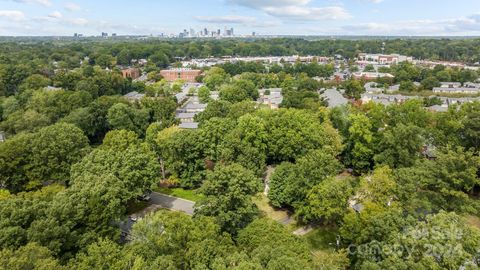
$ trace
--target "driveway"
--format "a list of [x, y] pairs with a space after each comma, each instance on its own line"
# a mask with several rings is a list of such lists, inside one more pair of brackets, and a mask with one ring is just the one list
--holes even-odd
[[151, 198], [149, 202], [152, 204], [157, 205], [163, 208], [169, 209], [175, 211], [180, 211], [185, 213], [189, 215], [193, 215], [194, 209], [194, 204], [196, 204], [192, 201], [187, 200], [174, 197], [168, 195], [162, 194], [156, 192], [152, 192], [150, 196]]

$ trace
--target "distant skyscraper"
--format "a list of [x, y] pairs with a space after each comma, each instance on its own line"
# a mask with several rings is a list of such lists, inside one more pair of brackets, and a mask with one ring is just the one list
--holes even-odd
[[220, 36], [221, 34], [221, 30], [219, 28], [217, 31], [217, 35]]
[[234, 28], [232, 27], [230, 31], [231, 36], [234, 36]]
[[204, 34], [204, 36], [208, 36], [208, 29], [206, 28], [204, 28], [203, 36]]

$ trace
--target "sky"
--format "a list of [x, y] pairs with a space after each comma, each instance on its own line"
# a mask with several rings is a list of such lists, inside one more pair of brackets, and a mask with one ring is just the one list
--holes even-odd
[[337, 35], [426, 36], [480, 36], [480, 0], [128, 0], [78, 0], [74, 1], [56, 0], [0, 0], [0, 36], [70, 36], [77, 32], [86, 35], [98, 35], [102, 32], [115, 33], [119, 35], [144, 35], [175, 34], [187, 29], [193, 28], [197, 31], [206, 27], [211, 30], [230, 28], [235, 28], [235, 34], [250, 34], [254, 32], [261, 35]]

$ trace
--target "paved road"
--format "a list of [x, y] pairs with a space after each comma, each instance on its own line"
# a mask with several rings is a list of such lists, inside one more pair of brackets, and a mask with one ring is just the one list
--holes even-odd
[[174, 197], [167, 195], [161, 194], [156, 192], [152, 192], [150, 196], [151, 198], [149, 202], [155, 205], [159, 205], [160, 207], [176, 211], [180, 211], [184, 212], [189, 215], [193, 215], [194, 208], [193, 208], [195, 203], [192, 201], [187, 200]]

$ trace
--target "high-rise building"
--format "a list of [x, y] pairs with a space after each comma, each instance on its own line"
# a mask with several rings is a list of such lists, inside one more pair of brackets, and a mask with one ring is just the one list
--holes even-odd
[[234, 28], [232, 27], [230, 31], [230, 35], [233, 36], [234, 36]]
[[204, 28], [203, 34], [204, 36], [208, 36], [208, 29], [206, 28]]

